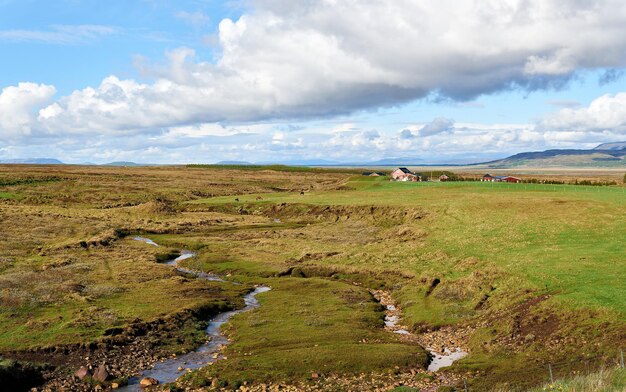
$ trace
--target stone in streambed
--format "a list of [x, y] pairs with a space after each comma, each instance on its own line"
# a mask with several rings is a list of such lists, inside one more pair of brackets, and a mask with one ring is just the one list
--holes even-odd
[[103, 382], [105, 382], [109, 376], [109, 374], [104, 364], [102, 364], [94, 371], [93, 378], [98, 381]]
[[83, 380], [85, 377], [90, 376], [92, 375], [88, 368], [84, 367], [86, 366], [81, 366], [80, 369], [75, 372], [75, 375], [78, 379]]
[[155, 379], [150, 377], [145, 377], [147, 378], [143, 378], [140, 382], [140, 386], [143, 387], [147, 387], [154, 386], [159, 384], [159, 381]]

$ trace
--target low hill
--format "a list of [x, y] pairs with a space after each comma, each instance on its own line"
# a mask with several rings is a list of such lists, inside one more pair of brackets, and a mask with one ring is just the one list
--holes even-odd
[[538, 152], [527, 152], [516, 154], [504, 159], [488, 162], [481, 164], [491, 168], [535, 167], [622, 167], [626, 168], [626, 142], [619, 142], [615, 143], [608, 143], [602, 144], [593, 149], [586, 150], [572, 149], [555, 149]]
[[141, 166], [141, 164], [138, 164], [134, 162], [126, 161], [115, 161], [117, 162], [112, 162], [101, 165], [104, 166]]

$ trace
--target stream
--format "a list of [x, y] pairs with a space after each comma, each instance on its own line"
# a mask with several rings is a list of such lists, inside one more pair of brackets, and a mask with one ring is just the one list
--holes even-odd
[[[445, 347], [443, 352], [438, 352], [431, 347], [426, 346], [425, 348], [430, 354], [431, 360], [427, 369], [428, 371], [435, 372], [445, 367], [450, 366], [456, 361], [463, 358], [469, 354], [467, 352], [458, 347], [451, 348]], [[390, 297], [387, 292], [385, 295], [378, 295], [378, 298], [385, 307], [385, 328], [394, 333], [409, 336], [415, 336], [406, 329], [398, 325], [400, 318], [400, 312], [391, 301]]]
[[[237, 310], [220, 313], [210, 320], [206, 332], [208, 336], [208, 342], [202, 345], [195, 350], [181, 356], [169, 358], [161, 362], [156, 362], [152, 368], [140, 371], [138, 375], [129, 379], [128, 385], [117, 389], [121, 391], [143, 391], [139, 384], [142, 379], [147, 377], [156, 379], [161, 384], [173, 382], [190, 370], [198, 369], [223, 358], [221, 353], [224, 346], [229, 345], [229, 340], [220, 333], [220, 327], [235, 315], [249, 311], [260, 306], [255, 295], [272, 290], [266, 286], [261, 286], [244, 296], [245, 307]], [[218, 275], [192, 270], [178, 266], [178, 262], [194, 257], [195, 253], [188, 251], [182, 251], [180, 256], [164, 263], [174, 267], [181, 272], [194, 275], [199, 279], [224, 282]], [[134, 240], [141, 241], [153, 246], [160, 246], [150, 239], [142, 237], [134, 237]]]

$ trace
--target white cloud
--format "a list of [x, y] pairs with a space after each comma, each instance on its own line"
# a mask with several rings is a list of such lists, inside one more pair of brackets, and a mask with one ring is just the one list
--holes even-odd
[[26, 30], [22, 29], [4, 30], [0, 31], [0, 41], [19, 42], [39, 42], [57, 44], [73, 44], [82, 43], [102, 36], [114, 34], [119, 31], [116, 27], [100, 25], [52, 25], [49, 30]]
[[175, 14], [177, 18], [189, 24], [198, 29], [207, 26], [210, 22], [210, 18], [201, 11], [191, 12], [184, 11], [180, 11]]
[[557, 51], [557, 52], [547, 57], [533, 55], [529, 57], [524, 67], [524, 73], [528, 75], [537, 75], [558, 76], [567, 75], [571, 73], [575, 70], [577, 65], [575, 60], [568, 51]]
[[49, 103], [57, 90], [52, 86], [32, 83], [19, 83], [18, 86], [12, 86], [4, 88], [0, 94], [0, 136], [5, 137], [12, 137], [31, 134], [31, 128], [36, 119], [36, 113], [39, 108]]
[[[512, 88], [537, 89], [561, 85], [581, 69], [609, 69], [601, 80], [617, 80], [626, 66], [626, 2], [616, 0], [578, 1], [538, 0], [396, 0], [342, 0], [251, 0], [252, 8], [238, 20], [222, 19], [215, 39], [217, 58], [203, 61], [203, 54], [184, 47], [167, 52], [167, 65], [141, 65], [142, 76], [150, 82], [108, 76], [97, 86], [82, 88], [52, 103], [55, 87], [27, 83], [5, 88], [0, 96], [0, 135], [12, 137], [29, 134], [54, 139], [59, 152], [75, 151], [75, 156], [125, 159], [145, 153], [143, 161], [177, 162], [228, 159], [259, 160], [277, 156], [275, 152], [348, 160], [383, 158], [387, 156], [466, 156], [469, 150], [497, 154], [549, 147], [571, 147], [622, 138], [626, 124], [626, 93], [601, 97], [584, 108], [561, 102], [563, 109], [535, 124], [466, 124], [439, 117], [428, 123], [413, 123], [394, 129], [374, 129], [347, 118], [346, 123], [315, 128], [297, 126], [304, 121], [404, 103], [426, 97], [461, 100]], [[114, 27], [85, 25], [81, 26], [53, 26], [48, 31], [0, 30], [0, 40], [76, 43], [117, 32]], [[209, 22], [202, 13], [180, 13], [176, 16], [198, 26]], [[296, 125], [284, 128], [270, 122], [276, 120]]]
[[431, 122], [423, 126], [418, 132], [420, 136], [429, 136], [434, 135], [451, 130], [454, 125], [454, 121], [450, 119], [444, 118], [436, 118]]
[[51, 130], [69, 129], [74, 132], [105, 132], [223, 121], [240, 122], [273, 119], [299, 119], [333, 115], [403, 103], [433, 94], [461, 100], [513, 87], [533, 89], [560, 85], [577, 70], [626, 67], [626, 3], [618, 0], [579, 1], [567, 2], [555, 0], [489, 0], [393, 1], [309, 1], [257, 0], [252, 2], [254, 8], [237, 20], [224, 19], [219, 24], [220, 56], [215, 63], [198, 60], [194, 51], [182, 48], [169, 53], [170, 66], [153, 70], [158, 79], [151, 83], [141, 83], [112, 76], [105, 79], [100, 86], [76, 91], [42, 114], [43, 128]]
[[580, 108], [566, 108], [546, 117], [540, 122], [539, 126], [549, 131], [588, 132], [612, 131], [617, 137], [626, 135], [626, 93], [620, 93], [615, 95], [604, 95], [591, 102], [588, 106]]
[[226, 127], [222, 125], [214, 123], [210, 123], [208, 124], [201, 124], [185, 126], [175, 127], [169, 129], [167, 134], [174, 137], [180, 137], [201, 138], [209, 136], [215, 136], [219, 137], [236, 135], [244, 132], [237, 128], [231, 127]]

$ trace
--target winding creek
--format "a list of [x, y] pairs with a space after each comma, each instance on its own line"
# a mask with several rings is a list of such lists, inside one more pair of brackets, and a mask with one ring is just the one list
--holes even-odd
[[[173, 382], [190, 370], [198, 369], [223, 358], [222, 351], [225, 346], [229, 344], [229, 340], [220, 333], [220, 327], [235, 315], [249, 311], [260, 306], [255, 295], [272, 290], [266, 286], [261, 286], [244, 296], [245, 307], [237, 310], [221, 313], [210, 320], [206, 332], [209, 340], [195, 350], [183, 355], [155, 363], [152, 368], [140, 371], [138, 375], [129, 379], [128, 385], [117, 390], [124, 391], [141, 391], [142, 389], [139, 384], [142, 379], [147, 377], [157, 379], [160, 384]], [[192, 270], [178, 266], [178, 262], [194, 257], [195, 253], [188, 251], [182, 251], [181, 256], [163, 263], [172, 266], [181, 272], [193, 275], [200, 279], [223, 282], [225, 281], [218, 275]], [[141, 241], [153, 246], [160, 246], [150, 239], [142, 237], [134, 237], [134, 240]]]
[[[436, 372], [442, 368], [450, 366], [456, 361], [463, 358], [469, 354], [459, 347], [444, 347], [443, 352], [439, 352], [431, 347], [426, 346], [424, 347], [430, 354], [431, 359], [427, 371]], [[392, 302], [388, 293], [382, 294], [379, 292], [374, 294], [385, 308], [385, 328], [394, 333], [410, 337], [415, 338], [413, 334], [403, 327], [398, 325], [400, 318], [400, 312]]]
[[[221, 313], [210, 320], [206, 332], [208, 336], [207, 342], [195, 350], [183, 355], [155, 363], [152, 368], [141, 370], [138, 375], [129, 379], [129, 384], [119, 389], [121, 391], [141, 391], [140, 381], [146, 377], [158, 380], [160, 384], [173, 382], [190, 370], [198, 369], [223, 358], [222, 350], [230, 341], [220, 333], [221, 326], [237, 314], [249, 311], [260, 306], [255, 295], [272, 290], [266, 286], [261, 286], [244, 296], [245, 307], [237, 310]], [[413, 339], [417, 337], [400, 325], [400, 312], [393, 303], [389, 294], [384, 292], [372, 292], [385, 307], [385, 328], [391, 332], [406, 336]], [[452, 365], [456, 361], [465, 357], [469, 354], [458, 347], [443, 347], [440, 352], [430, 347], [424, 347], [430, 354], [431, 359], [427, 371], [436, 372], [442, 368]], [[225, 282], [219, 275], [188, 269], [177, 265], [181, 261], [195, 257], [195, 253], [185, 250], [176, 258], [162, 263], [174, 267], [179, 272], [193, 275], [198, 278], [210, 281]], [[155, 241], [142, 237], [134, 237], [133, 239], [154, 246], [159, 246]], [[235, 282], [231, 284], [240, 284]]]

